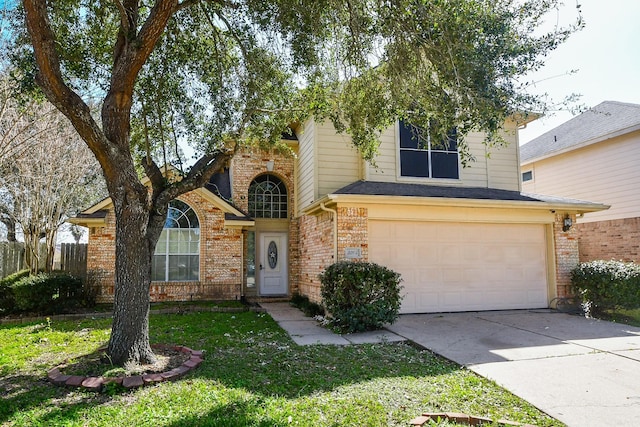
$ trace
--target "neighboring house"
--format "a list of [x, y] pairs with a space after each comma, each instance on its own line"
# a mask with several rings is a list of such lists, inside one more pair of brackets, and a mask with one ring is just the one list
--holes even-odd
[[[296, 156], [291, 157], [256, 151], [237, 154], [224, 174], [214, 176], [207, 187], [190, 192], [172, 203], [167, 226], [156, 250], [151, 290], [152, 300], [228, 299], [286, 297], [299, 293], [321, 301], [319, 274], [329, 265], [340, 260], [369, 260], [401, 272], [404, 289], [402, 313], [532, 308], [548, 307], [554, 298], [567, 294], [570, 272], [579, 260], [574, 227], [562, 229], [565, 222], [579, 214], [606, 209], [605, 205], [560, 198], [532, 197], [521, 193], [517, 134], [518, 122], [507, 122], [503, 136], [511, 143], [487, 156], [483, 133], [466, 137], [476, 161], [462, 168], [454, 139], [444, 147], [430, 146], [429, 141], [419, 144], [400, 122], [383, 133], [374, 167], [363, 161], [346, 135], [337, 134], [330, 124], [310, 121], [296, 129], [296, 139], [288, 141]], [[109, 198], [78, 215], [72, 222], [89, 227], [88, 268], [95, 283], [101, 285], [100, 301], [113, 299], [114, 251], [114, 215]]]
[[526, 144], [521, 147], [522, 189], [527, 192], [549, 194], [598, 202], [611, 206], [608, 210], [589, 213], [577, 219], [578, 224], [580, 257], [581, 261], [600, 259], [614, 259], [630, 261], [640, 261], [640, 105], [609, 101], [605, 101]]

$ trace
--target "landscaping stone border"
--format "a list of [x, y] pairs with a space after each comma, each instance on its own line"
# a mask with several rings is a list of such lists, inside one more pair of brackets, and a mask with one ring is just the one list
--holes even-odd
[[89, 377], [63, 374], [60, 370], [60, 366], [54, 368], [48, 371], [47, 376], [48, 380], [53, 384], [59, 386], [82, 388], [86, 390], [99, 392], [106, 384], [115, 383], [121, 385], [127, 389], [140, 387], [166, 381], [174, 381], [198, 367], [204, 361], [204, 352], [200, 350], [193, 350], [184, 346], [172, 346], [161, 344], [154, 344], [151, 348], [165, 348], [184, 353], [189, 354], [191, 357], [178, 367], [165, 372], [123, 377]]
[[466, 424], [470, 426], [478, 426], [487, 425], [505, 427], [537, 427], [530, 424], [524, 424], [516, 422], [504, 420], [499, 420], [495, 423], [491, 418], [472, 416], [461, 413], [423, 413], [421, 417], [417, 417], [410, 422], [410, 426], [423, 426], [430, 421], [446, 420], [458, 424]]

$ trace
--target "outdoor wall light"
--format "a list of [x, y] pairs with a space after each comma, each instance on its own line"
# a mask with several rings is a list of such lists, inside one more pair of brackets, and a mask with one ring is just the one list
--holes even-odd
[[567, 231], [571, 228], [572, 224], [572, 220], [570, 216], [566, 215], [564, 219], [563, 220], [563, 231]]

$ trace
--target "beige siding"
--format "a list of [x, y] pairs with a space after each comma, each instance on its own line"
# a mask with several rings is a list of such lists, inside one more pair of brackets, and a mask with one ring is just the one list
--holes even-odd
[[515, 128], [505, 130], [502, 137], [507, 141], [507, 145], [504, 147], [488, 149], [489, 155], [487, 161], [488, 187], [493, 188], [516, 191], [520, 191], [520, 173], [518, 151], [517, 132]]
[[485, 135], [482, 133], [475, 132], [470, 134], [465, 138], [469, 147], [469, 151], [475, 161], [471, 161], [463, 168], [461, 165], [460, 173], [461, 185], [473, 187], [482, 187], [486, 188], [488, 184], [487, 161], [486, 148], [484, 144]]
[[588, 222], [640, 217], [640, 131], [625, 135], [523, 166], [522, 171], [533, 170], [534, 180], [522, 184], [523, 191], [528, 192], [561, 196], [612, 205], [608, 210], [586, 214], [579, 222]]
[[361, 171], [362, 169], [362, 159], [358, 151], [354, 148], [348, 135], [337, 133], [330, 122], [320, 124], [316, 124], [316, 160], [317, 192], [314, 197], [318, 198], [330, 193], [363, 178]]
[[297, 166], [297, 179], [296, 186], [298, 199], [296, 203], [298, 210], [304, 209], [315, 200], [316, 182], [316, 164], [314, 156], [315, 146], [315, 125], [314, 121], [310, 120], [301, 128], [303, 130], [298, 135], [299, 140]]
[[398, 130], [397, 125], [389, 128], [381, 135], [380, 140], [381, 142], [373, 165], [367, 164], [367, 180], [385, 182], [397, 182], [396, 170], [398, 150], [396, 141]]

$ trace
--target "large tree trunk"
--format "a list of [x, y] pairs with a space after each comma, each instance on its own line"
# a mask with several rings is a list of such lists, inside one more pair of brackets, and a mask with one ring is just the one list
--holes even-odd
[[149, 342], [149, 325], [148, 321], [150, 297], [149, 292], [151, 277], [151, 263], [154, 249], [162, 228], [149, 230], [149, 211], [140, 199], [128, 200], [125, 205], [123, 195], [116, 195], [114, 202], [116, 210], [116, 255], [114, 308], [112, 330], [108, 348], [108, 354], [114, 364], [121, 365], [127, 362], [139, 363], [154, 362], [155, 358]]

